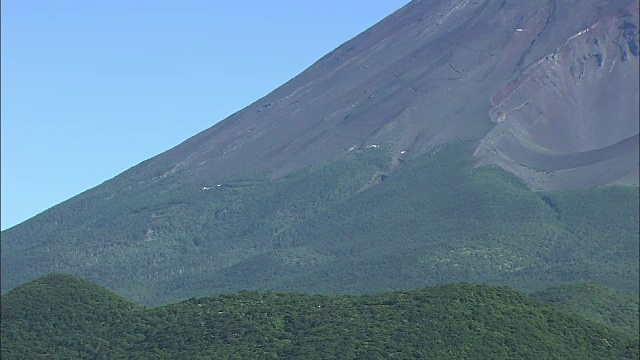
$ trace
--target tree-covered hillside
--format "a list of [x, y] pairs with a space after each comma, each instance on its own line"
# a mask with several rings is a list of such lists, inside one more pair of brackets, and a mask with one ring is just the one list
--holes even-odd
[[476, 159], [471, 156], [475, 143], [447, 145], [393, 168], [389, 149], [363, 146], [330, 163], [305, 169], [283, 178], [240, 178], [193, 185], [181, 176], [180, 170], [164, 169], [145, 183], [131, 182], [135, 167], [122, 175], [53, 208], [30, 221], [2, 232], [2, 287], [4, 291], [49, 273], [60, 272], [80, 275], [134, 301], [150, 305], [166, 304], [191, 297], [243, 290], [269, 290], [296, 291], [321, 294], [368, 293], [411, 289], [449, 282], [483, 282], [508, 285], [522, 290], [533, 291], [576, 281], [594, 281], [637, 296], [639, 279], [639, 204], [638, 187], [612, 187], [545, 193], [532, 192], [516, 177], [496, 167], [475, 168]]
[[632, 336], [640, 334], [639, 316], [640, 306], [638, 297], [593, 283], [578, 283], [563, 286], [553, 287], [531, 294], [535, 297], [550, 303], [564, 312], [569, 312], [619, 330], [623, 331]]
[[[318, 293], [369, 293], [417, 288], [440, 283], [468, 281], [510, 285], [522, 290], [540, 290], [548, 286], [579, 281], [593, 281], [631, 293], [638, 293], [638, 187], [611, 187], [547, 193], [532, 192], [516, 177], [495, 167], [474, 168], [475, 160], [470, 154], [474, 144], [456, 144], [435, 151], [427, 156], [411, 159], [392, 172], [386, 149], [364, 147], [328, 164], [307, 169], [278, 180], [259, 178], [189, 185], [173, 175], [161, 176], [146, 184], [128, 184], [127, 173], [55, 207], [32, 220], [2, 233], [2, 286], [5, 291], [27, 281], [56, 271], [81, 275], [131, 300], [147, 304], [163, 304], [197, 296], [250, 289], [264, 289]], [[112, 190], [124, 186], [127, 192]]]
[[327, 296], [264, 292], [243, 292], [196, 299], [156, 308], [147, 308], [130, 303], [87, 281], [69, 275], [52, 275], [20, 286], [2, 297], [1, 359], [196, 359], [200, 358], [233, 359], [321, 359], [338, 358], [342, 359], [417, 358], [460, 359], [638, 359], [638, 340], [623, 333], [560, 311], [551, 305], [504, 287], [469, 284], [444, 285], [420, 290], [361, 296]]

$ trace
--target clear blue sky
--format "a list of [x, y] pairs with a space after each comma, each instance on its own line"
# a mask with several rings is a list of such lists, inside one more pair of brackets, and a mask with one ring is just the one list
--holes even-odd
[[6, 229], [112, 177], [150, 157], [167, 150], [265, 95], [302, 71], [322, 56], [406, 4], [410, 0], [327, 0], [319, 2], [281, 0], [217, 1], [120, 0], [102, 1], [70, 0], [2, 0], [1, 5], [1, 229]]

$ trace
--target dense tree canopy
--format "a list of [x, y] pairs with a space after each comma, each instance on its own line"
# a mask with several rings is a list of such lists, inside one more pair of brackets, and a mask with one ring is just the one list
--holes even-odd
[[221, 358], [236, 359], [259, 358], [330, 359], [432, 358], [445, 359], [638, 359], [638, 340], [616, 330], [558, 310], [551, 305], [507, 288], [474, 284], [445, 285], [413, 291], [361, 296], [316, 296], [291, 293], [245, 292], [193, 299], [167, 306], [150, 308], [135, 305], [89, 282], [68, 275], [52, 275], [19, 287], [2, 297], [2, 359], [94, 359], [157, 358], [176, 359]]

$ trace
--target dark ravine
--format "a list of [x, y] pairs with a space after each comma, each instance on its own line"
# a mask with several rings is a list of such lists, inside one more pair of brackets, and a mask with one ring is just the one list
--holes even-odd
[[[181, 144], [122, 173], [116, 177], [2, 233], [2, 292], [54, 271], [81, 275], [135, 301], [157, 305], [190, 297], [244, 289], [270, 289], [330, 293], [366, 293], [413, 288], [453, 281], [476, 281], [505, 284], [529, 291], [580, 280], [597, 282], [634, 294], [638, 293], [638, 40], [638, 5], [633, 0], [552, 1], [437, 0], [414, 1], [341, 46], [268, 95]], [[550, 207], [544, 199], [553, 199], [558, 208]]]

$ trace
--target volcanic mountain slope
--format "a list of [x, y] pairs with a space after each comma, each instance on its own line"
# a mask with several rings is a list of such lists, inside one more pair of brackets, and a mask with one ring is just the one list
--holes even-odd
[[393, 150], [394, 161], [425, 153], [434, 146], [460, 139], [483, 139], [476, 154], [507, 168], [537, 187], [546, 189], [587, 187], [620, 181], [637, 183], [638, 169], [639, 96], [638, 83], [638, 9], [636, 1], [492, 1], [414, 1], [365, 32], [331, 52], [307, 70], [267, 96], [217, 125], [153, 160], [142, 169], [145, 179], [158, 167], [172, 166], [162, 175], [183, 169], [198, 180], [267, 172], [277, 176], [308, 165], [329, 160], [352, 149], [374, 144], [388, 144]]
[[[326, 293], [365, 292], [405, 289], [452, 281], [479, 281], [506, 284], [529, 290], [579, 280], [596, 282], [638, 294], [638, 7], [634, 1], [414, 1], [318, 61], [307, 70], [262, 99], [176, 147], [142, 163], [108, 181], [2, 233], [2, 290], [8, 290], [53, 271], [81, 275], [139, 302], [157, 304], [212, 293], [245, 289], [277, 289]], [[592, 189], [595, 185], [636, 185]], [[494, 163], [512, 173], [495, 169]]]

